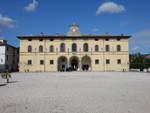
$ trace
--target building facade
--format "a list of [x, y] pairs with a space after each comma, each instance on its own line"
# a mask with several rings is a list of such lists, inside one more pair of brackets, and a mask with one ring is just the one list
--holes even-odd
[[2, 39], [0, 39], [0, 72], [4, 71], [5, 70], [14, 71], [18, 71], [19, 56], [19, 48], [17, 48], [8, 44], [7, 45], [7, 41]]
[[20, 40], [20, 57], [19, 68], [20, 72], [38, 72], [43, 71], [41, 72], [58, 71], [72, 70], [77, 71], [128, 71], [129, 69], [129, 61], [128, 44], [128, 40], [131, 36], [119, 35], [111, 35], [107, 33], [103, 35], [82, 35], [79, 29], [79, 26], [75, 24], [72, 24], [69, 29], [67, 35], [61, 35], [57, 33], [58, 34], [47, 36], [49, 35], [29, 36], [17, 36]]

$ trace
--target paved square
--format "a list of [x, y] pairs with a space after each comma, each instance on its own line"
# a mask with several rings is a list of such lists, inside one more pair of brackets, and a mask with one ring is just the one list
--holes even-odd
[[123, 73], [119, 72], [80, 72], [62, 73], [54, 72], [52, 73], [14, 73], [12, 80], [13, 82], [5, 86], [0, 86], [0, 113], [150, 113], [150, 73], [135, 73], [127, 72]]

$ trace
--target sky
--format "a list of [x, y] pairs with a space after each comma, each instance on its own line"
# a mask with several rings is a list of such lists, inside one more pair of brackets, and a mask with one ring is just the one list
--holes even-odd
[[46, 35], [51, 35], [56, 33], [65, 34], [67, 33], [69, 25], [75, 22], [77, 24], [80, 26], [80, 31], [84, 34], [103, 34], [107, 32], [111, 34], [120, 35], [120, 34], [133, 35], [129, 40], [129, 45], [130, 53], [135, 53], [140, 52], [146, 54], [150, 54], [150, 0], [0, 0], [0, 37], [7, 40], [9, 44], [19, 47], [19, 41], [15, 36], [30, 35], [39, 35], [42, 31]]

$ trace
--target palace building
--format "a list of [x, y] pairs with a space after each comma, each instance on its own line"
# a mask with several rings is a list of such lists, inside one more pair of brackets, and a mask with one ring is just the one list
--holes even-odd
[[128, 43], [128, 39], [132, 36], [127, 36], [122, 34], [120, 35], [112, 35], [108, 33], [107, 33], [103, 35], [95, 35], [91, 34], [87, 35], [82, 34], [79, 29], [79, 26], [75, 24], [71, 24], [73, 25], [70, 25], [68, 33], [65, 35], [56, 34], [54, 35], [46, 35], [42, 34], [38, 36], [17, 36], [20, 40], [20, 54], [19, 71], [22, 72], [40, 72], [61, 71], [71, 70], [74, 71], [129, 71], [129, 62]]

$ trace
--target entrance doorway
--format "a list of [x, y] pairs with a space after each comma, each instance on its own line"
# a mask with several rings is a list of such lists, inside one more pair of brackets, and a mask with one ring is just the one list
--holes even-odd
[[82, 66], [82, 70], [85, 71], [90, 71], [91, 69], [91, 58], [89, 56], [85, 56], [83, 57], [82, 58], [82, 62], [81, 60]]
[[70, 66], [72, 71], [78, 71], [79, 67], [79, 61], [78, 57], [74, 56], [70, 58]]
[[58, 58], [58, 71], [66, 71], [67, 66], [68, 62], [66, 57], [62, 56]]

